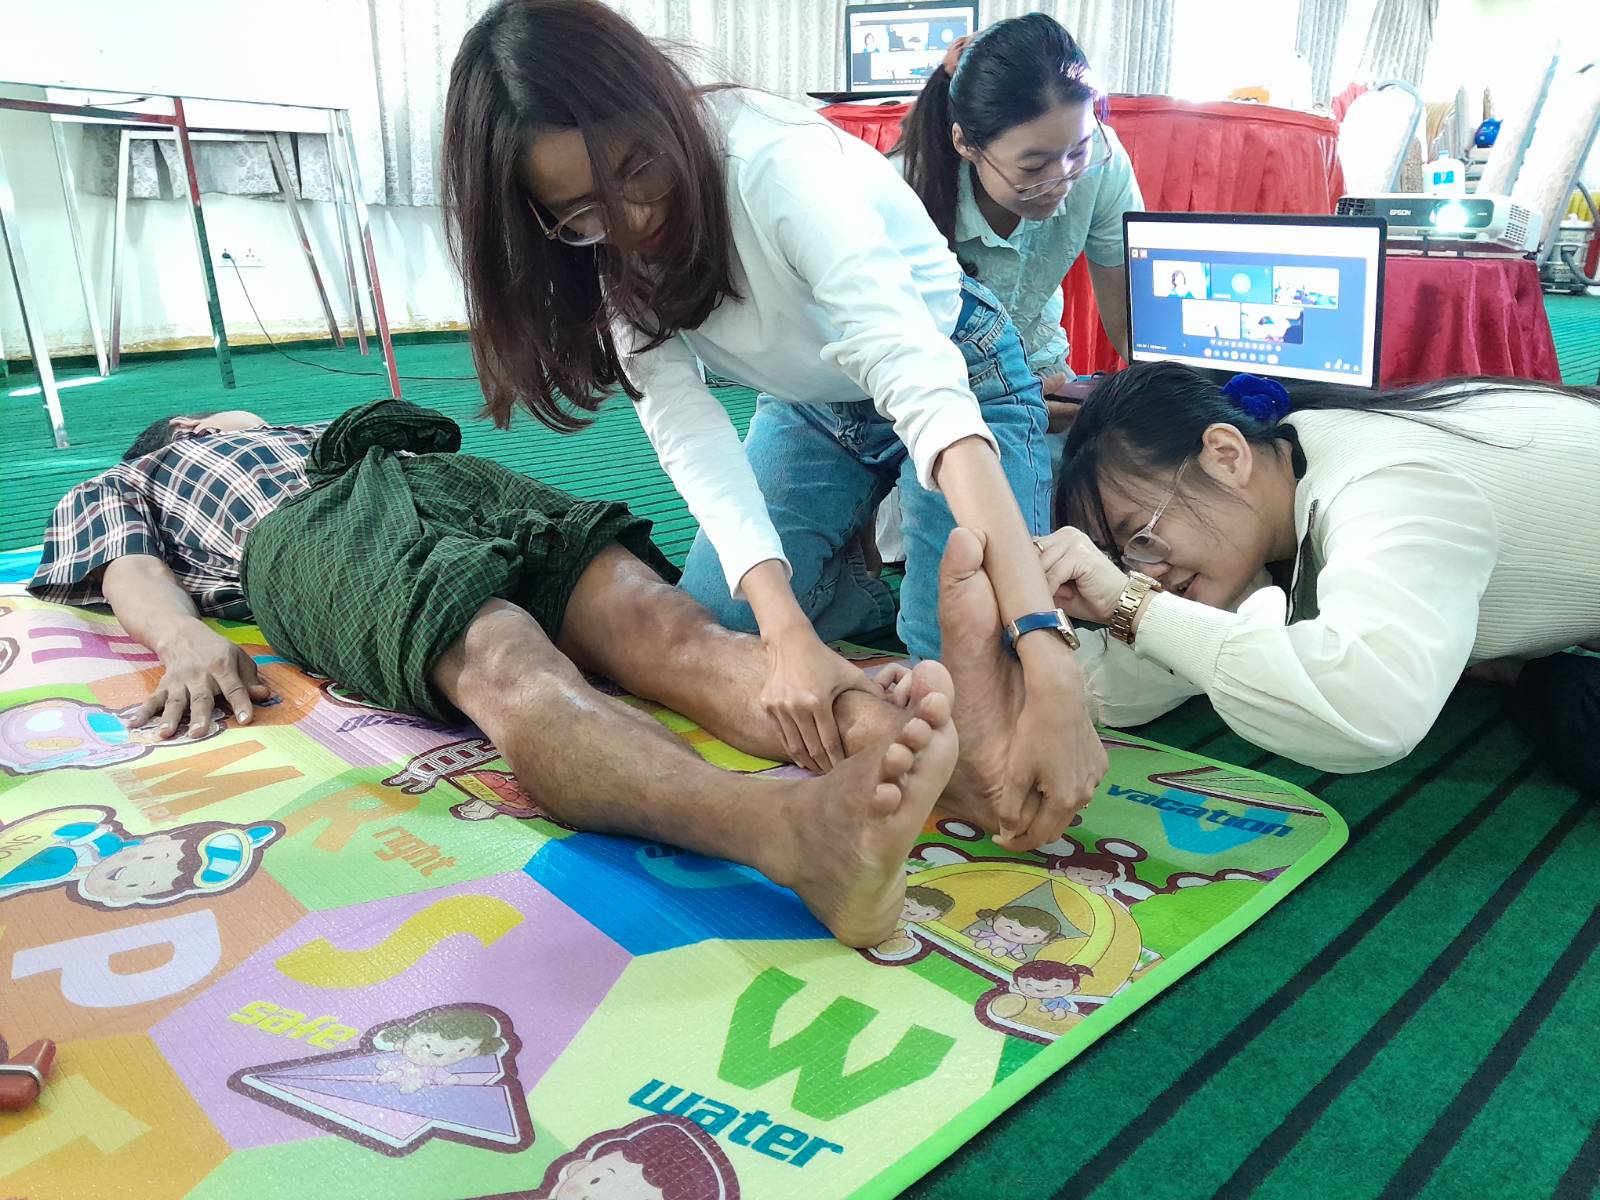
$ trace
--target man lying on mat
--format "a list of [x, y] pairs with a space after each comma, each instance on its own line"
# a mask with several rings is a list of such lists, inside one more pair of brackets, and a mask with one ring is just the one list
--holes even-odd
[[[450, 723], [466, 715], [495, 743], [539, 805], [574, 827], [647, 837], [751, 865], [793, 890], [841, 941], [864, 947], [888, 937], [902, 908], [904, 858], [958, 765], [951, 674], [937, 662], [923, 662], [894, 689], [908, 708], [880, 694], [849, 690], [835, 700], [843, 761], [822, 779], [781, 780], [746, 777], [714, 768], [651, 718], [587, 686], [580, 668], [681, 712], [738, 749], [769, 757], [783, 755], [784, 736], [759, 700], [768, 670], [760, 639], [727, 631], [668, 580], [677, 574], [649, 541], [649, 524], [619, 503], [580, 500], [458, 450], [461, 432], [446, 416], [388, 399], [352, 410], [328, 425], [270, 426], [248, 411], [170, 418], [144, 432], [120, 465], [72, 490], [55, 510], [31, 592], [48, 601], [109, 604], [129, 633], [159, 654], [165, 672], [134, 724], [162, 713], [162, 736], [206, 723], [221, 698], [241, 724], [269, 694], [247, 653], [202, 623], [201, 615], [256, 621], [275, 652], [391, 708]], [[1021, 694], [1020, 679], [996, 676], [988, 641], [1000, 629], [977, 538], [958, 530], [945, 583], [956, 641], [985, 648], [970, 656], [975, 728], [1000, 729]], [[967, 780], [1003, 778], [1006, 738], [985, 736], [960, 768]], [[1013, 840], [1035, 845], [1061, 835], [1072, 814], [1033, 815]], [[1000, 788], [971, 782], [951, 792], [991, 798]]]

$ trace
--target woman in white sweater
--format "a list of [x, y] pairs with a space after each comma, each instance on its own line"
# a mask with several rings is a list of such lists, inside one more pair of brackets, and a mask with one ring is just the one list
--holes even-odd
[[1326, 770], [1354, 772], [1380, 767], [1406, 756], [1429, 730], [1464, 670], [1481, 663], [1503, 678], [1519, 674], [1506, 660], [1533, 660], [1517, 682], [1525, 704], [1544, 716], [1535, 731], [1560, 769], [1586, 786], [1600, 786], [1600, 660], [1559, 653], [1600, 637], [1600, 390], [1491, 379], [1456, 381], [1385, 393], [1301, 384], [1291, 395], [1277, 382], [1245, 374], [1219, 387], [1185, 366], [1161, 363], [1135, 366], [1105, 382], [1085, 405], [1072, 432], [1057, 495], [1057, 533], [1040, 542], [1048, 576], [1070, 614], [1108, 627], [1091, 650], [1090, 679], [1108, 724], [1137, 724], [1190, 694], [1205, 693], [1232, 729], [1262, 747]]
[[[892, 620], [895, 597], [850, 548], [891, 483], [902, 484], [909, 551], [898, 620], [907, 648], [922, 658], [939, 657], [938, 570], [955, 521], [985, 535], [985, 562], [1025, 676], [1026, 698], [1002, 769], [984, 770], [964, 814], [1029, 846], [1059, 837], [1107, 769], [1072, 652], [1077, 640], [1057, 613], [1030, 538], [1048, 530], [1050, 489], [1044, 400], [1013, 325], [992, 293], [968, 278], [908, 184], [882, 155], [793, 102], [736, 88], [698, 86], [638, 29], [598, 0], [500, 0], [468, 32], [453, 66], [444, 122], [443, 175], [452, 243], [463, 273], [476, 363], [489, 411], [502, 426], [521, 408], [556, 429], [573, 430], [617, 390], [629, 396], [662, 464], [702, 528], [684, 569], [683, 587], [725, 625], [762, 636], [769, 663], [761, 700], [796, 763], [826, 770], [845, 756], [834, 703], [847, 690], [879, 694], [879, 686], [823, 643]], [[744, 445], [696, 362], [763, 392]], [[1008, 649], [997, 639], [990, 651], [998, 672]]]

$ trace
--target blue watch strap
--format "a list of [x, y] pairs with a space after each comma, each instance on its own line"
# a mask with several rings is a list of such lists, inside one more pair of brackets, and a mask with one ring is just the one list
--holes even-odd
[[1065, 615], [1060, 609], [1025, 614], [1007, 625], [1003, 633], [1003, 640], [1007, 649], [1014, 650], [1016, 641], [1026, 634], [1041, 630], [1053, 630], [1061, 634], [1070, 647], [1077, 649], [1078, 641]]

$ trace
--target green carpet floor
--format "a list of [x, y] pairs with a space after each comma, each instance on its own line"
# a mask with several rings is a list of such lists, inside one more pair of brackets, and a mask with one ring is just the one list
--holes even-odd
[[[1600, 797], [1581, 797], [1550, 778], [1484, 685], [1460, 690], [1425, 743], [1402, 765], [1360, 777], [1327, 776], [1261, 752], [1225, 729], [1205, 702], [1193, 702], [1141, 731], [1145, 736], [1268, 772], [1306, 787], [1340, 809], [1352, 827], [1349, 847], [1261, 923], [1040, 1088], [907, 1194], [925, 1200], [1185, 1200], [1207, 1196], [1332, 1200], [1468, 1200], [1596, 1197], [1600, 1180]], [[209, 358], [130, 364], [115, 378], [65, 392], [74, 449], [52, 452], [35, 396], [0, 397], [6, 439], [0, 446], [0, 549], [33, 544], [53, 502], [71, 484], [105, 467], [143, 424], [164, 413], [207, 407], [251, 406], [273, 421], [313, 420], [383, 392], [379, 381], [336, 376], [265, 354], [238, 356], [239, 389], [223, 394]], [[680, 559], [694, 530], [625, 404], [610, 406], [589, 431], [560, 439], [523, 420], [507, 435], [473, 419], [476, 391], [466, 382], [414, 381], [406, 395], [462, 420], [467, 448], [586, 495], [623, 497], [658, 522], [662, 547]], [[1600, 299], [1552, 298], [1550, 310], [1568, 380], [1592, 383], [1600, 366]], [[401, 370], [414, 375], [467, 375], [471, 364], [461, 344], [402, 346]], [[323, 365], [374, 369], [348, 352], [296, 351]], [[730, 388], [723, 397], [741, 426], [750, 416], [750, 394]]]
[[1545, 299], [1546, 309], [1551, 325], [1563, 378], [1569, 383], [1593, 385], [1600, 382], [1600, 297], [1564, 295], [1547, 295]]

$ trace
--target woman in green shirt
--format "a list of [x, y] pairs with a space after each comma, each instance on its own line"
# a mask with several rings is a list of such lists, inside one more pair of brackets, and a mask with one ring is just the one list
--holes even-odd
[[1144, 207], [1129, 158], [1114, 133], [1101, 122], [1106, 97], [1093, 83], [1085, 53], [1063, 26], [1042, 12], [1000, 21], [951, 49], [943, 70], [934, 71], [905, 123], [899, 147], [905, 175], [968, 273], [995, 292], [1022, 334], [1030, 365], [1044, 380], [1053, 434], [1065, 431], [1078, 407], [1061, 399], [1073, 373], [1067, 365], [1068, 340], [1062, 325], [1062, 279], [1080, 255], [1086, 255], [1102, 323], [1113, 346], [1126, 358], [1128, 325], [1122, 214]]

